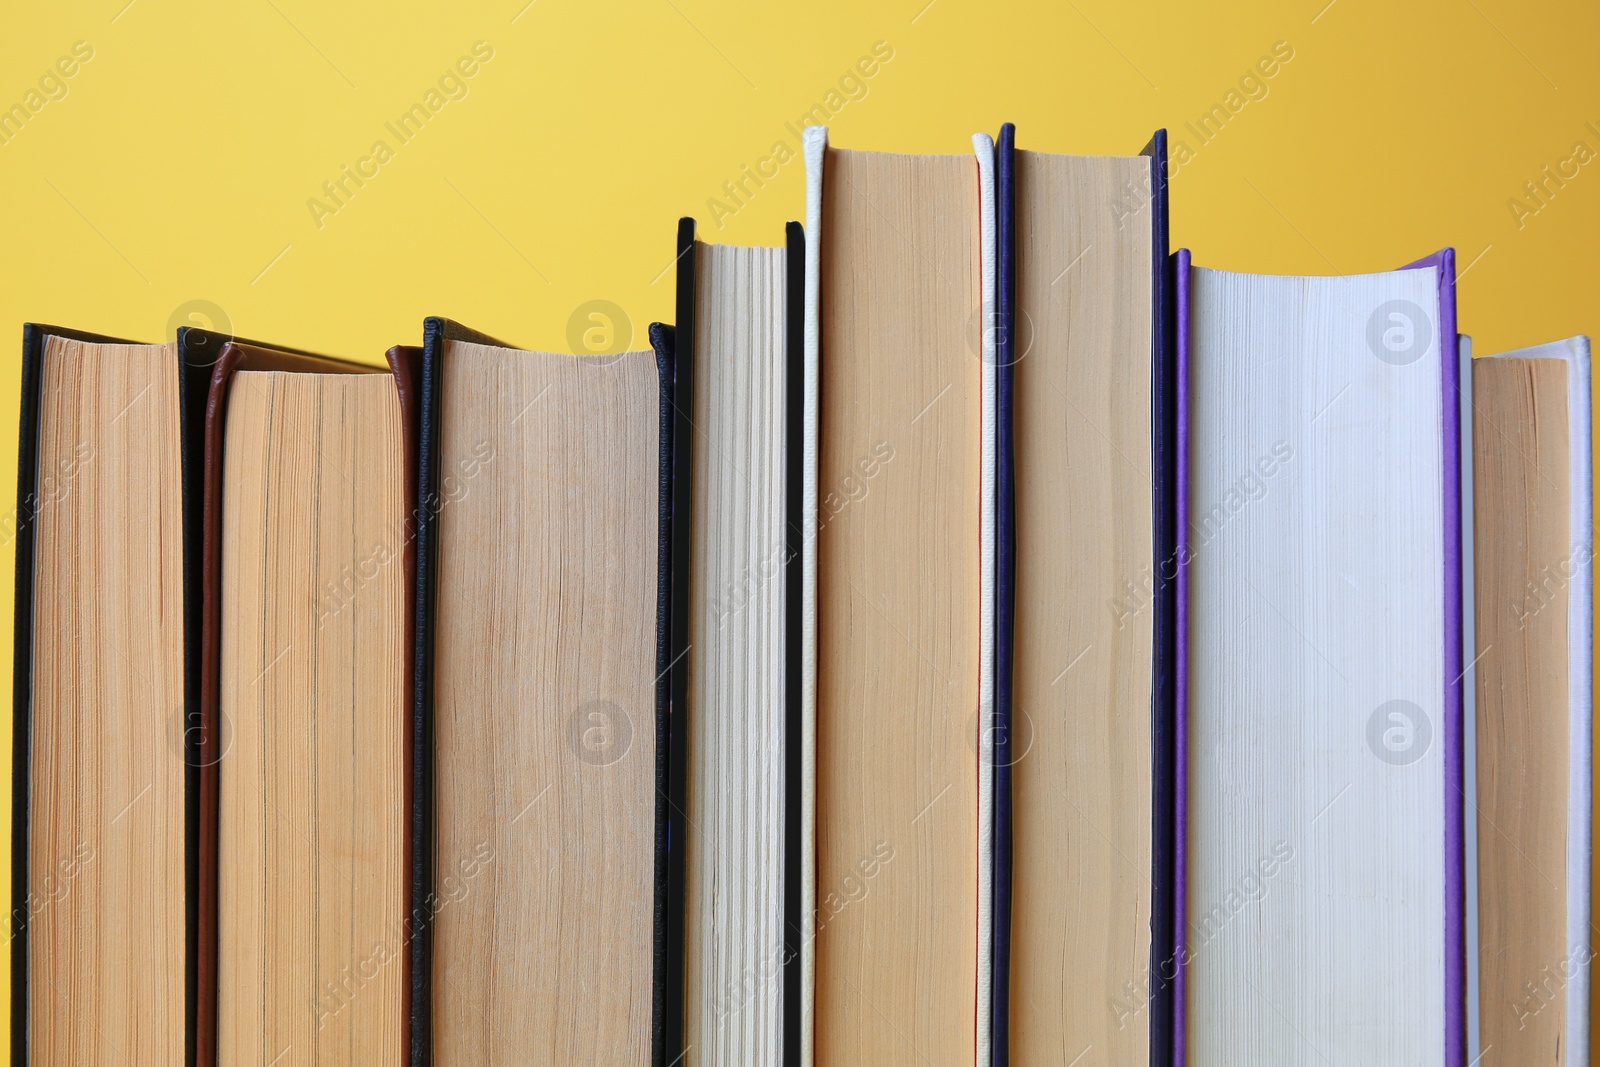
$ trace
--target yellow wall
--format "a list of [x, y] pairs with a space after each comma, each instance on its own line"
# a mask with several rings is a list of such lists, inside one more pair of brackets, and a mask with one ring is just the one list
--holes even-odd
[[[772, 4], [699, 0], [369, 3], [341, 12], [310, 0], [99, 0], [92, 4], [7, 4], [0, 20], [0, 108], [23, 100], [62, 56], [93, 49], [13, 138], [0, 145], [0, 337], [1, 497], [12, 500], [20, 324], [29, 319], [148, 340], [170, 337], [175, 315], [213, 326], [218, 308], [237, 333], [374, 361], [394, 342], [419, 343], [422, 317], [441, 313], [523, 346], [568, 349], [569, 318], [587, 301], [608, 300], [625, 310], [638, 348], [651, 319], [671, 317], [675, 218], [695, 214], [708, 241], [780, 243], [782, 221], [803, 214], [804, 181], [794, 128], [864, 56], [893, 54], [834, 100], [833, 143], [890, 150], [968, 152], [970, 133], [1017, 121], [1022, 147], [1077, 153], [1134, 153], [1163, 124], [1192, 152], [1172, 184], [1174, 238], [1206, 266], [1281, 273], [1350, 273], [1391, 268], [1449, 244], [1459, 251], [1461, 323], [1483, 353], [1598, 329], [1590, 254], [1600, 237], [1600, 162], [1588, 162], [1538, 210], [1515, 215], [1509, 202], [1583, 143], [1600, 153], [1600, 8], [1572, 3], [1490, 0], [1234, 2], [1203, 7], [1177, 2], [962, 0]], [[408, 144], [385, 129], [479, 43], [492, 54]], [[1293, 53], [1207, 144], [1187, 129], [1275, 50]], [[384, 140], [393, 153], [339, 211], [316, 218], [307, 203]], [[794, 156], [739, 206], [721, 188], [772, 157], [779, 142]], [[11, 545], [0, 559], [0, 603], [11, 599]]]

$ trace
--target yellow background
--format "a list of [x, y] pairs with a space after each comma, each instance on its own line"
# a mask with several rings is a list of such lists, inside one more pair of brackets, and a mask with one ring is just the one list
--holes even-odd
[[[440, 313], [521, 346], [568, 350], [568, 320], [582, 303], [603, 298], [625, 309], [638, 348], [648, 321], [671, 318], [675, 219], [692, 213], [707, 241], [779, 244], [784, 220], [803, 215], [804, 183], [795, 126], [880, 41], [894, 52], [829, 121], [837, 146], [965, 153], [971, 133], [1017, 121], [1021, 147], [1071, 153], [1133, 154], [1160, 125], [1194, 152], [1172, 181], [1173, 238], [1203, 265], [1267, 273], [1352, 273], [1392, 268], [1450, 244], [1458, 249], [1460, 324], [1483, 353], [1597, 330], [1591, 257], [1600, 236], [1600, 162], [1590, 162], [1519, 224], [1508, 203], [1582, 141], [1600, 152], [1600, 7], [1507, 0], [1304, 0], [1203, 5], [1099, 0], [769, 4], [715, 0], [553, 0], [330, 6], [310, 0], [107, 0], [90, 4], [5, 4], [0, 33], [0, 109], [19, 102], [81, 40], [94, 54], [0, 150], [0, 330], [13, 337], [0, 370], [0, 495], [12, 499], [21, 323], [32, 320], [150, 341], [169, 338], [175, 314], [265, 340], [376, 361], [389, 344], [420, 342], [422, 317]], [[481, 40], [494, 54], [408, 144], [386, 129]], [[1188, 130], [1281, 41], [1294, 53], [1207, 144]], [[382, 139], [394, 153], [320, 228], [307, 203]], [[738, 206], [722, 190], [781, 143], [797, 154]], [[0, 561], [0, 603], [11, 600], [12, 545]], [[0, 794], [0, 826], [9, 827], [9, 789]]]

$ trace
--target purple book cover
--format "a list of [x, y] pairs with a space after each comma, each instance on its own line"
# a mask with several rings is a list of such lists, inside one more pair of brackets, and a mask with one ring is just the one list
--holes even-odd
[[1443, 696], [1444, 826], [1445, 910], [1445, 1062], [1452, 1067], [1465, 1063], [1465, 907], [1463, 713], [1464, 650], [1463, 646], [1461, 568], [1462, 543], [1459, 372], [1454, 249], [1447, 248], [1404, 268], [1438, 268], [1440, 315], [1442, 471], [1444, 632], [1443, 669], [1446, 680]]
[[1182, 1067], [1186, 1061], [1187, 871], [1187, 655], [1189, 466], [1188, 461], [1189, 421], [1188, 380], [1191, 252], [1180, 248], [1175, 254], [1176, 329], [1177, 481], [1176, 567], [1175, 748], [1175, 864], [1173, 902], [1174, 919], [1173, 1064]]
[[[1435, 267], [1439, 270], [1443, 539], [1443, 671], [1446, 681], [1443, 694], [1444, 862], [1445, 1064], [1460, 1067], [1465, 1061], [1465, 880], [1463, 805], [1463, 691], [1464, 657], [1462, 619], [1461, 557], [1462, 547], [1459, 362], [1445, 353], [1444, 339], [1457, 337], [1454, 250], [1448, 248], [1402, 269]], [[1178, 466], [1176, 734], [1177, 759], [1175, 915], [1177, 971], [1175, 985], [1173, 1064], [1180, 1067], [1186, 1064], [1187, 862], [1187, 684], [1189, 441], [1190, 274], [1191, 256], [1187, 249], [1176, 251]]]
[[994, 761], [995, 778], [993, 908], [993, 972], [990, 1009], [992, 1022], [991, 1067], [1007, 1067], [1009, 1060], [1009, 1012], [1013, 850], [1012, 725], [1015, 582], [1015, 480], [1013, 432], [1014, 361], [1015, 241], [1014, 123], [1004, 123], [996, 143], [996, 229], [997, 233], [996, 324], [997, 399], [996, 530]]

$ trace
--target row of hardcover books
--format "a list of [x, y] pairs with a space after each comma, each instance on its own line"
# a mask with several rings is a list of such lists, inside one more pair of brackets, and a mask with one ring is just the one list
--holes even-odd
[[1588, 340], [1577, 338], [1475, 360], [1457, 332], [1454, 255], [1449, 249], [1397, 270], [1338, 278], [1209, 271], [1169, 248], [1165, 132], [1130, 158], [1021, 151], [1009, 124], [961, 157], [842, 151], [806, 131], [807, 213], [772, 249], [708, 245], [678, 226], [676, 323], [651, 326], [649, 352], [527, 352], [438, 317], [378, 367], [189, 328], [154, 346], [43, 325], [24, 327], [17, 540], [11, 1047], [13, 1063], [583, 1063], [859, 1065], [1587, 1062], [1592, 712], [1592, 485]]

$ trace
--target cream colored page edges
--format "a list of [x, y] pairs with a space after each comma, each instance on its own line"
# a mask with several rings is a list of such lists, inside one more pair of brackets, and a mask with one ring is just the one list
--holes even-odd
[[832, 150], [827, 153], [822, 204], [821, 335], [822, 383], [818, 538], [816, 1067], [853, 1067], [864, 1064], [971, 1067], [976, 1049], [977, 844], [981, 399], [981, 352], [966, 327], [979, 302], [978, 174], [972, 156], [905, 156]]
[[1152, 757], [1150, 715], [1153, 656], [1153, 521], [1150, 473], [1150, 366], [1153, 284], [1150, 210], [1121, 220], [1111, 209], [1125, 189], [1148, 177], [1148, 158], [1072, 157], [1019, 151], [1014, 156], [1017, 214], [1017, 318], [1014, 425], [1017, 514], [1016, 567], [1010, 1056], [1013, 1067], [1053, 1064], [1087, 1050], [1101, 1063], [1144, 1067], [1148, 1063]]
[[30, 982], [28, 1045], [34, 1064], [180, 1064], [184, 1050], [185, 934], [182, 533], [178, 364], [175, 346], [99, 345], [50, 336], [43, 350], [35, 540], [30, 797], [28, 970]]
[[688, 825], [685, 956], [686, 1066], [779, 1067], [783, 1045], [784, 883], [800, 873], [785, 871], [785, 745], [799, 741], [785, 737], [785, 507], [785, 254], [782, 248], [748, 248], [699, 244], [698, 249], [693, 423], [699, 431], [694, 449], [689, 672]]
[[650, 1054], [653, 934], [656, 634], [660, 396], [655, 357], [646, 351], [583, 359], [449, 342], [443, 355], [440, 534], [435, 681], [439, 904], [433, 977], [435, 1058], [440, 1067], [541, 1063], [645, 1064]]
[[1476, 560], [1476, 629], [1477, 809], [1467, 814], [1478, 822], [1478, 900], [1482, 1066], [1571, 1063], [1565, 1046], [1567, 999], [1538, 992], [1556, 975], [1567, 979], [1569, 692], [1568, 583], [1548, 581], [1552, 571], [1571, 552], [1567, 364], [1558, 360], [1501, 357], [1478, 359], [1473, 364], [1474, 511]]
[[403, 903], [404, 880], [403, 729], [409, 702], [403, 689], [407, 595], [402, 564], [404, 503], [400, 414], [394, 379], [388, 375], [235, 372], [224, 433], [221, 704], [224, 753], [219, 764], [218, 1049], [223, 1064], [402, 1063]]
[[801, 876], [802, 923], [800, 1033], [801, 1067], [811, 1067], [815, 1063], [816, 941], [818, 919], [816, 873], [817, 847], [816, 808], [817, 593], [818, 477], [820, 409], [822, 182], [827, 149], [827, 127], [808, 127], [803, 134], [806, 175], [806, 226], [803, 341], [802, 509], [800, 674], [802, 751]]
[[996, 334], [991, 319], [997, 299], [997, 231], [993, 140], [986, 134], [975, 134], [972, 139], [979, 178], [980, 280], [981, 306], [986, 310], [978, 352], [982, 358], [980, 470], [980, 713], [982, 717], [977, 743], [979, 766], [977, 849], [978, 884], [975, 1067], [988, 1067], [992, 1054], [995, 1022], [992, 1011], [994, 979], [995, 787], [995, 674], [996, 482], [999, 435], [997, 419], [998, 381]]

